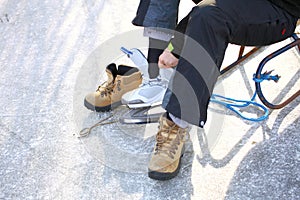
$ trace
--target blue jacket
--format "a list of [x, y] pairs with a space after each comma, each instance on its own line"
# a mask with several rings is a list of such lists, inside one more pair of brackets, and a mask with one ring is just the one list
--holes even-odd
[[170, 29], [174, 29], [177, 23], [178, 17], [178, 9], [180, 0], [141, 0], [138, 8], [136, 16], [133, 20], [132, 22], [134, 25], [146, 27], [156, 27]]

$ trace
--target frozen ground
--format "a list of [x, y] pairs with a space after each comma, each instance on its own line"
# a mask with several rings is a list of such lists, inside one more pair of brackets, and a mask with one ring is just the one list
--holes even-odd
[[[110, 61], [127, 61], [119, 52], [114, 56], [115, 51], [109, 47], [123, 42], [134, 47], [136, 41], [123, 41], [129, 31], [140, 30], [130, 24], [136, 10], [139, 0], [125, 1], [112, 0], [46, 1], [32, 1], [0, 0], [0, 92], [0, 199], [195, 199], [300, 199], [300, 113], [299, 98], [283, 109], [272, 111], [268, 120], [258, 123], [244, 121], [231, 112], [215, 105], [210, 105], [209, 121], [204, 131], [192, 128], [189, 146], [183, 159], [183, 166], [178, 176], [172, 180], [163, 182], [151, 180], [147, 176], [147, 161], [152, 148], [157, 124], [144, 125], [124, 125], [117, 123], [96, 128], [88, 138], [78, 139], [75, 135], [83, 128], [89, 126], [111, 114], [117, 119], [127, 108], [120, 108], [110, 113], [98, 114], [87, 111], [82, 104], [85, 93], [95, 90], [97, 81], [103, 78], [103, 63]], [[288, 41], [263, 48], [237, 69], [220, 79], [218, 86], [227, 96], [248, 100], [254, 91], [252, 76], [259, 62], [267, 55]], [[272, 61], [268, 67], [283, 77], [278, 83], [265, 83], [264, 90], [269, 98], [279, 102], [300, 88], [299, 56], [297, 50], [292, 50]], [[225, 65], [234, 60], [238, 49], [231, 45], [226, 56]], [[181, 16], [190, 9], [191, 4], [186, 1], [181, 5]], [[254, 108], [249, 108], [250, 113], [258, 113]]]

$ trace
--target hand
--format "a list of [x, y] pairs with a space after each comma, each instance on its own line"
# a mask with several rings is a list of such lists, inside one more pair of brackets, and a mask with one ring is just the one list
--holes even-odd
[[177, 66], [178, 62], [178, 59], [169, 51], [168, 50], [164, 50], [164, 51], [159, 57], [158, 66], [161, 68], [172, 68], [176, 66]]

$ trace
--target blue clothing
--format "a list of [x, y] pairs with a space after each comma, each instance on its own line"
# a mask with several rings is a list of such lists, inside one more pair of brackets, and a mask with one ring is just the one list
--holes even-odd
[[146, 27], [157, 27], [161, 28], [172, 29], [173, 30], [176, 26], [178, 18], [178, 9], [180, 0], [141, 0], [138, 8], [136, 16], [133, 20], [132, 22], [134, 25]]

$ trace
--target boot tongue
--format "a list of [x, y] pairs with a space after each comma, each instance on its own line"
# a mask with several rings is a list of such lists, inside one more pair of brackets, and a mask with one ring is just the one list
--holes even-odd
[[[162, 123], [163, 126], [168, 127], [172, 127], [176, 124], [175, 123], [168, 119], [167, 118], [164, 114], [163, 118]], [[170, 138], [174, 139], [176, 136], [176, 134], [170, 134], [170, 135], [166, 132], [162, 132], [162, 134], [164, 137], [168, 137], [168, 134]], [[177, 129], [177, 126], [176, 126], [172, 129]]]
[[106, 71], [108, 79], [107, 82], [109, 83], [113, 82], [115, 78], [117, 75], [117, 69], [116, 64], [113, 63], [111, 64], [106, 67]]
[[108, 76], [107, 83], [109, 83], [113, 82], [115, 78], [111, 72], [112, 71], [110, 71], [107, 69], [106, 68], [107, 78]]

